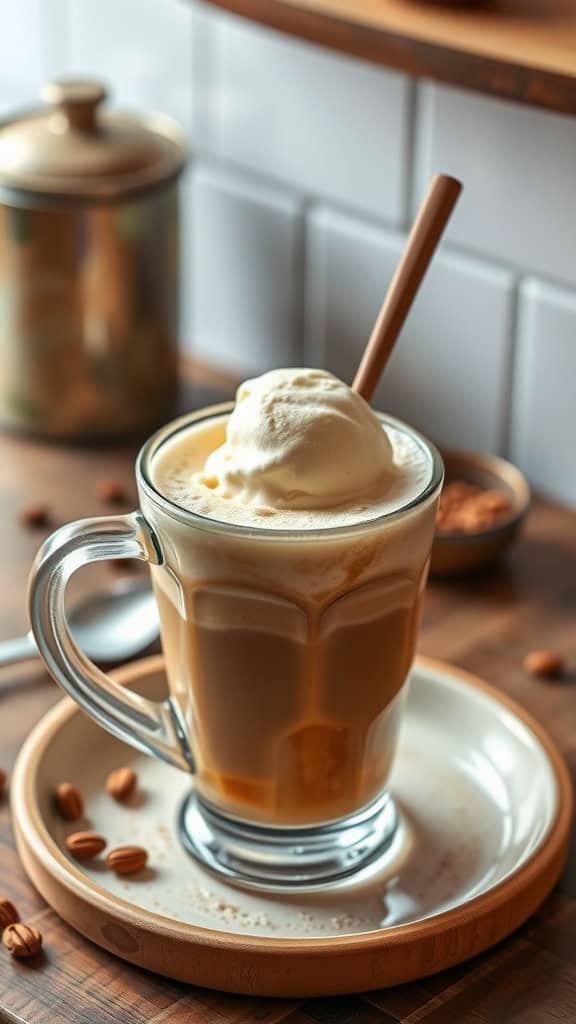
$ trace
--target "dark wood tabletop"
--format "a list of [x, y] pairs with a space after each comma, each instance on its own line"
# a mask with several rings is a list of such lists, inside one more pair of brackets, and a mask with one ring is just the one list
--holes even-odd
[[[25, 1024], [228, 1024], [252, 1021], [292, 1024], [370, 1024], [377, 1021], [401, 1024], [554, 1024], [576, 1021], [576, 843], [560, 886], [539, 912], [516, 935], [488, 954], [443, 974], [407, 986], [359, 996], [294, 1002], [237, 997], [186, 986], [146, 973], [93, 946], [62, 922], [32, 889], [18, 861], [11, 827], [9, 792], [0, 800], [0, 892], [18, 905], [22, 917], [43, 931], [45, 952], [30, 961], [16, 961], [0, 948], [0, 1020]], [[419, 650], [449, 660], [487, 679], [524, 705], [546, 726], [565, 755], [573, 773], [576, 769], [576, 514], [551, 504], [536, 502], [521, 543], [498, 568], [458, 581], [429, 584]], [[28, 529], [19, 522], [19, 509], [31, 502], [48, 504], [54, 525], [73, 518], [107, 511], [97, 494], [97, 481], [109, 476], [125, 483], [129, 505], [135, 500], [131, 469], [135, 446], [116, 448], [79, 448], [5, 437], [0, 440], [0, 499], [2, 508], [0, 618], [0, 637], [9, 637], [26, 629], [26, 582], [29, 565], [46, 529]], [[0, 767], [10, 772], [21, 743], [45, 711], [62, 696], [36, 662], [0, 671]], [[569, 667], [563, 680], [547, 682], [526, 676], [521, 661], [528, 650], [548, 646], [567, 655]], [[81, 589], [95, 586], [95, 574], [109, 583], [111, 569], [101, 566], [79, 579]], [[207, 386], [187, 398], [199, 405], [221, 396], [221, 391]]]

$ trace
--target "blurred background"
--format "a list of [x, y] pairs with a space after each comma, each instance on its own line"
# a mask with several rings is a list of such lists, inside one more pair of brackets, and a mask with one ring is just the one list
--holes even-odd
[[7, 118], [20, 108], [36, 105], [42, 83], [59, 76], [95, 77], [107, 83], [113, 108], [165, 112], [177, 121], [191, 141], [191, 160], [182, 179], [183, 210], [180, 342], [182, 353], [241, 377], [283, 364], [322, 364], [350, 381], [425, 186], [433, 172], [443, 171], [463, 179], [465, 191], [378, 394], [378, 405], [413, 422], [443, 445], [507, 454], [542, 492], [576, 506], [576, 471], [572, 439], [576, 436], [576, 209], [574, 198], [576, 124], [572, 118], [425, 81], [291, 39], [189, 0], [1, 0], [0, 115]]

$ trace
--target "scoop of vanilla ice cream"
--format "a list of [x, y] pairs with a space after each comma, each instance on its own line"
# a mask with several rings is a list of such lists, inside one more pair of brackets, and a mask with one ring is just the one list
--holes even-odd
[[237, 390], [235, 407], [228, 421], [225, 442], [210, 454], [198, 481], [214, 492], [243, 505], [266, 505], [278, 509], [315, 509], [332, 508], [370, 497], [383, 497], [388, 485], [395, 475], [392, 448], [384, 429], [366, 401], [331, 373], [317, 369], [277, 369], [247, 381]]

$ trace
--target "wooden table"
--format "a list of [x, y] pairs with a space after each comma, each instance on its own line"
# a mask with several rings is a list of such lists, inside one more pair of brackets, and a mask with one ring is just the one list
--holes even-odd
[[[477, 960], [419, 983], [357, 997], [289, 1002], [228, 996], [164, 980], [128, 965], [88, 943], [58, 919], [28, 884], [16, 856], [10, 822], [9, 798], [0, 799], [0, 892], [12, 897], [24, 918], [36, 924], [44, 934], [45, 952], [35, 960], [16, 962], [0, 949], [0, 1020], [29, 1024], [226, 1024], [252, 1021], [293, 1024], [370, 1024], [377, 1021], [415, 1024], [553, 1024], [576, 1021], [576, 846], [561, 885], [540, 912], [516, 936]], [[573, 771], [576, 767], [576, 648], [574, 633], [576, 606], [576, 515], [553, 505], [538, 503], [532, 512], [524, 541], [498, 570], [465, 581], [430, 585], [426, 603], [420, 649], [476, 672], [502, 688], [544, 722], [564, 752]], [[114, 450], [72, 448], [4, 438], [0, 441], [0, 492], [2, 504], [0, 636], [8, 636], [26, 628], [26, 576], [33, 554], [45, 531], [30, 532], [18, 524], [17, 511], [27, 500], [49, 502], [56, 522], [105, 511], [95, 494], [95, 482], [104, 475], [120, 478], [133, 495], [131, 447]], [[0, 672], [0, 765], [9, 772], [25, 735], [60, 695], [37, 663]], [[526, 651], [542, 645], [574, 654], [572, 672], [564, 682], [546, 683], [526, 677], [520, 664]], [[194, 397], [203, 403], [216, 393], [209, 388]], [[109, 568], [97, 567], [96, 572], [109, 580]], [[82, 584], [94, 585], [94, 577]]]
[[212, 4], [274, 29], [359, 58], [464, 88], [568, 114], [576, 114], [576, 6], [572, 0], [486, 0], [455, 3], [451, 0], [209, 0]]

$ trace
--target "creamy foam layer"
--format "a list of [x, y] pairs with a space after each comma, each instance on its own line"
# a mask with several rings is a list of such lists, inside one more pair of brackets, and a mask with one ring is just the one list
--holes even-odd
[[378, 419], [365, 399], [332, 374], [322, 369], [281, 368], [246, 381], [238, 388], [235, 406], [229, 418], [225, 442], [209, 455], [199, 482], [222, 497], [244, 506], [261, 506], [284, 510], [341, 508], [351, 502], [382, 496], [395, 476], [391, 447]]
[[[151, 468], [153, 484], [161, 493], [179, 507], [213, 519], [238, 525], [272, 529], [298, 530], [332, 528], [366, 521], [402, 509], [420, 495], [429, 483], [432, 473], [431, 458], [415, 438], [392, 426], [380, 427], [390, 448], [393, 472], [381, 477], [381, 488], [361, 498], [351, 496], [339, 505], [326, 508], [278, 508], [264, 502], [244, 505], [235, 495], [226, 496], [218, 489], [209, 487], [205, 482], [206, 466], [210, 456], [225, 444], [229, 416], [222, 416], [196, 424], [169, 439], [154, 457]], [[331, 458], [338, 461], [338, 452], [335, 448]]]

